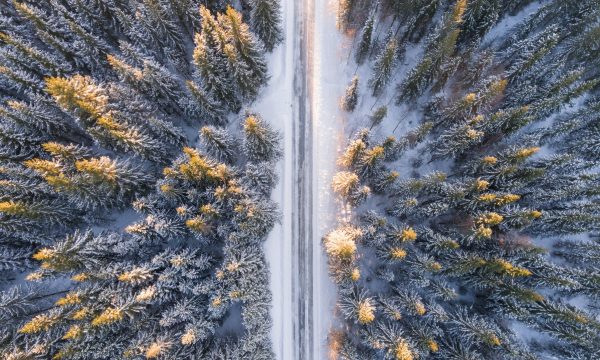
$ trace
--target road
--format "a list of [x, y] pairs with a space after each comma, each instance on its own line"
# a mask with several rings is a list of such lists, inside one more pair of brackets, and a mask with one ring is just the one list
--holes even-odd
[[295, 182], [297, 196], [295, 200], [297, 232], [297, 258], [297, 266], [293, 269], [296, 276], [296, 312], [298, 321], [295, 325], [295, 360], [322, 360], [328, 357], [327, 335], [332, 326], [336, 296], [336, 290], [328, 275], [327, 260], [321, 244], [322, 237], [335, 226], [342, 211], [331, 190], [331, 180], [337, 169], [336, 160], [345, 142], [345, 132], [346, 120], [338, 105], [338, 100], [351, 76], [346, 65], [350, 41], [336, 29], [336, 16], [337, 0], [305, 0], [296, 4], [303, 8], [296, 13], [302, 14], [298, 34], [300, 49], [296, 63], [296, 91], [298, 108], [297, 157], [295, 173], [297, 178]]
[[279, 164], [280, 182], [273, 194], [273, 199], [279, 203], [282, 210], [282, 222], [273, 230], [264, 248], [271, 270], [271, 290], [273, 297], [272, 316], [273, 320], [272, 339], [276, 358], [284, 360], [319, 360], [327, 358], [327, 335], [332, 323], [335, 300], [335, 287], [328, 278], [326, 259], [319, 240], [336, 222], [336, 215], [339, 210], [330, 189], [330, 180], [335, 172], [337, 155], [344, 140], [344, 119], [339, 113], [337, 99], [343, 93], [347, 76], [343, 71], [346, 58], [340, 45], [345, 42], [335, 27], [335, 0], [282, 0], [285, 42], [272, 53], [269, 60], [271, 80], [262, 97], [253, 107], [282, 132], [284, 139], [284, 160]]
[[313, 316], [313, 294], [312, 281], [313, 273], [312, 256], [313, 224], [310, 215], [313, 209], [313, 185], [312, 172], [313, 168], [312, 153], [312, 132], [311, 109], [309, 99], [309, 84], [312, 79], [311, 71], [312, 24], [313, 20], [311, 3], [315, 0], [295, 1], [297, 23], [295, 36], [298, 40], [298, 51], [296, 59], [294, 83], [296, 107], [295, 146], [296, 150], [294, 161], [295, 169], [294, 174], [295, 186], [294, 193], [293, 252], [294, 256], [292, 269], [293, 273], [294, 315], [294, 359], [299, 360], [313, 359], [312, 349], [314, 341]]

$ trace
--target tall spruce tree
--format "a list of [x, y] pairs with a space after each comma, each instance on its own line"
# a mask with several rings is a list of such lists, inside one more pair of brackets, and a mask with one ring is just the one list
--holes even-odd
[[263, 43], [266, 50], [270, 52], [278, 44], [283, 40], [282, 22], [281, 13], [281, 7], [278, 0], [250, 0], [251, 10], [251, 17], [250, 21], [252, 29], [257, 35]]

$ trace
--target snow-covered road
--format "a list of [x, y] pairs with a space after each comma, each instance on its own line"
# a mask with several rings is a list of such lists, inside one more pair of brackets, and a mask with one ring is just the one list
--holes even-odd
[[285, 41], [270, 57], [271, 80], [262, 97], [253, 107], [282, 132], [284, 137], [284, 158], [279, 165], [280, 182], [273, 194], [273, 199], [279, 203], [282, 213], [282, 223], [275, 227], [266, 243], [266, 254], [271, 270], [271, 289], [273, 296], [272, 316], [273, 320], [272, 339], [277, 359], [327, 359], [327, 336], [332, 323], [336, 297], [335, 287], [328, 277], [326, 256], [323, 252], [320, 239], [335, 223], [339, 209], [330, 190], [330, 181], [336, 169], [336, 158], [344, 140], [344, 118], [340, 112], [337, 101], [350, 77], [345, 71], [349, 41], [336, 30], [335, 11], [337, 0], [284, 0], [282, 4]]

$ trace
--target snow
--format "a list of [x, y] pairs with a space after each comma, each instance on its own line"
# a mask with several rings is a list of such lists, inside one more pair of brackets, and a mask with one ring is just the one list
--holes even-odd
[[[337, 169], [336, 161], [354, 132], [368, 123], [367, 117], [379, 106], [388, 104], [388, 116], [381, 125], [372, 130], [377, 138], [393, 134], [398, 138], [419, 125], [422, 114], [418, 108], [394, 104], [395, 87], [422, 57], [422, 44], [410, 45], [406, 50], [405, 56], [389, 85], [379, 99], [372, 97], [367, 84], [371, 74], [372, 60], [357, 68], [350, 55], [354, 39], [341, 33], [336, 26], [337, 0], [308, 0], [305, 4], [309, 6], [305, 15], [308, 21], [308, 82], [307, 119], [312, 120], [313, 206], [311, 219], [314, 231], [312, 239], [312, 295], [313, 349], [308, 358], [327, 359], [327, 340], [330, 329], [339, 325], [335, 318], [336, 288], [328, 275], [327, 258], [320, 239], [341, 221], [349, 221], [352, 215], [335, 197], [330, 186], [331, 180]], [[265, 253], [271, 272], [270, 287], [273, 297], [271, 315], [273, 322], [271, 336], [276, 359], [293, 359], [298, 344], [294, 344], [295, 306], [296, 297], [305, 294], [294, 294], [292, 265], [298, 255], [293, 253], [293, 219], [296, 206], [294, 195], [294, 172], [301, 171], [294, 166], [295, 147], [297, 142], [294, 122], [296, 94], [294, 90], [294, 75], [299, 57], [299, 30], [301, 15], [295, 11], [302, 6], [292, 0], [282, 0], [285, 39], [268, 58], [271, 80], [260, 98], [252, 107], [283, 134], [284, 158], [277, 166], [280, 179], [271, 198], [279, 204], [282, 215], [280, 224], [276, 225], [265, 244]], [[534, 2], [516, 15], [505, 18], [486, 36], [486, 41], [491, 41], [512, 29], [517, 24], [540, 7], [543, 2]], [[350, 115], [340, 109], [339, 100], [354, 74], [360, 75], [360, 102], [355, 112]], [[406, 178], [412, 174], [411, 154], [407, 154], [403, 163], [395, 164]]]
[[505, 39], [505, 35], [509, 33], [513, 30], [527, 18], [536, 13], [547, 1], [536, 1], [529, 4], [523, 9], [513, 16], [506, 16], [501, 19], [499, 23], [494, 26], [484, 37], [481, 44], [488, 44], [493, 43], [497, 40], [501, 39]]
[[344, 94], [345, 88], [352, 78], [354, 65], [346, 66], [348, 54], [352, 46], [351, 39], [340, 33], [336, 27], [336, 14], [337, 0], [314, 0], [314, 17], [313, 28], [308, 30], [313, 34], [313, 47], [309, 53], [309, 61], [312, 66], [311, 80], [309, 87], [313, 126], [313, 205], [313, 227], [315, 232], [313, 240], [313, 314], [314, 338], [313, 359], [327, 359], [327, 335], [334, 322], [334, 314], [336, 298], [336, 289], [328, 274], [327, 257], [322, 248], [321, 240], [324, 235], [335, 227], [343, 213], [341, 205], [336, 202], [330, 186], [331, 180], [337, 169], [336, 162], [338, 156], [345, 146], [347, 117], [339, 107], [339, 98]]
[[[345, 63], [351, 46], [350, 40], [338, 32], [335, 22], [335, 0], [314, 0], [314, 21], [310, 21], [308, 32], [313, 35], [314, 47], [309, 53], [307, 60], [313, 71], [310, 76], [308, 90], [312, 95], [307, 104], [311, 109], [313, 133], [313, 205], [312, 217], [314, 233], [312, 239], [313, 265], [313, 309], [312, 318], [314, 331], [312, 335], [314, 347], [308, 357], [316, 359], [327, 358], [327, 335], [332, 325], [336, 298], [335, 286], [329, 279], [326, 256], [323, 251], [320, 238], [335, 226], [340, 207], [335, 201], [330, 186], [330, 181], [336, 170], [336, 158], [345, 144], [345, 127], [346, 119], [338, 107], [338, 97], [342, 95], [347, 82], [353, 74], [339, 63]], [[273, 297], [271, 314], [273, 321], [271, 336], [276, 359], [291, 359], [298, 344], [294, 344], [294, 297], [292, 286], [293, 279], [292, 268], [293, 257], [292, 250], [292, 221], [294, 205], [293, 191], [294, 167], [294, 110], [294, 74], [297, 56], [297, 41], [298, 17], [294, 11], [294, 1], [282, 1], [286, 39], [269, 57], [269, 66], [271, 74], [270, 84], [252, 108], [283, 133], [284, 156], [278, 167], [280, 181], [271, 197], [279, 204], [282, 214], [281, 223], [274, 228], [265, 244], [265, 253], [271, 269], [270, 287]]]
[[[331, 329], [341, 325], [336, 319], [336, 287], [328, 276], [327, 259], [320, 239], [340, 222], [349, 221], [353, 214], [333, 195], [330, 184], [332, 177], [338, 169], [336, 163], [337, 158], [354, 132], [368, 124], [368, 116], [379, 106], [388, 105], [388, 115], [382, 124], [373, 129], [373, 134], [377, 139], [392, 134], [399, 138], [420, 124], [422, 115], [418, 105], [394, 104], [395, 87], [418, 62], [423, 54], [423, 43], [408, 45], [404, 56], [387, 88], [379, 98], [372, 97], [367, 84], [371, 74], [372, 60], [358, 68], [350, 55], [354, 39], [337, 30], [336, 21], [337, 0], [306, 0], [308, 28], [308, 81], [307, 120], [312, 121], [312, 204], [312, 244], [312, 311], [312, 348], [306, 358], [328, 359], [327, 339]], [[298, 297], [307, 295], [294, 293], [293, 285], [294, 277], [292, 264], [300, 254], [294, 254], [292, 248], [294, 232], [293, 225], [294, 210], [297, 206], [294, 201], [295, 172], [302, 171], [294, 165], [295, 147], [297, 142], [294, 119], [297, 113], [294, 107], [297, 94], [294, 90], [294, 75], [298, 65], [300, 47], [298, 39], [301, 15], [295, 11], [303, 5], [292, 0], [282, 0], [283, 20], [286, 39], [269, 57], [270, 82], [253, 108], [283, 134], [284, 158], [277, 166], [280, 180], [271, 197], [279, 204], [282, 214], [281, 223], [274, 228], [265, 245], [265, 253], [271, 269], [270, 289], [273, 296], [271, 315], [273, 322], [271, 336], [276, 359], [293, 359], [300, 344], [294, 344], [297, 318], [294, 304]], [[505, 16], [483, 39], [482, 44], [492, 44], [514, 30], [517, 25], [540, 8], [546, 1], [534, 1], [514, 16]], [[401, 172], [403, 178], [438, 170], [449, 170], [450, 162], [422, 165], [416, 170], [411, 162], [421, 149], [417, 148], [410, 151], [392, 166]], [[360, 101], [354, 113], [348, 114], [340, 109], [339, 100], [354, 74], [360, 75]], [[539, 334], [515, 320], [510, 327], [518, 334], [528, 340], [539, 338]], [[381, 39], [383, 35], [379, 30], [374, 36]], [[579, 105], [579, 98], [574, 107]]]
[[292, 156], [293, 148], [293, 114], [292, 107], [294, 96], [293, 88], [294, 72], [294, 6], [293, 1], [282, 1], [282, 9], [285, 40], [269, 55], [268, 62], [271, 78], [267, 87], [253, 107], [262, 117], [282, 133], [283, 137], [284, 154], [283, 159], [278, 165], [279, 182], [273, 191], [272, 198], [279, 206], [282, 214], [281, 222], [274, 227], [265, 244], [265, 255], [270, 267], [270, 288], [272, 295], [272, 303], [271, 316], [273, 323], [271, 334], [273, 349], [277, 359], [292, 359], [293, 350], [292, 293], [292, 194], [293, 160]]

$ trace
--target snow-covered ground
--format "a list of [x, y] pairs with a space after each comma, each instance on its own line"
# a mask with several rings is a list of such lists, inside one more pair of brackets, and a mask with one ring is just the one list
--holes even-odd
[[353, 66], [346, 65], [351, 46], [351, 39], [340, 33], [336, 27], [336, 13], [338, 0], [313, 0], [314, 7], [311, 11], [314, 17], [309, 32], [313, 44], [309, 48], [309, 63], [311, 67], [309, 88], [313, 135], [313, 201], [314, 207], [312, 215], [313, 227], [313, 332], [313, 359], [327, 359], [327, 335], [334, 322], [334, 311], [336, 299], [336, 287], [328, 276], [326, 255], [321, 244], [322, 237], [335, 227], [342, 212], [341, 205], [337, 203], [331, 189], [331, 180], [336, 171], [336, 160], [346, 143], [345, 129], [347, 121], [346, 115], [340, 109], [339, 100], [353, 75]]
[[291, 317], [293, 313], [292, 298], [292, 221], [293, 198], [291, 192], [294, 167], [293, 162], [293, 104], [294, 98], [293, 83], [294, 79], [295, 29], [294, 4], [292, 0], [282, 1], [282, 17], [285, 37], [284, 42], [277, 47], [269, 57], [269, 67], [271, 78], [261, 98], [251, 107], [283, 134], [284, 159], [278, 164], [279, 182], [272, 195], [273, 200], [278, 203], [282, 215], [280, 223], [275, 226], [265, 244], [265, 254], [271, 270], [270, 288], [273, 297], [271, 314], [273, 325], [271, 332], [274, 351], [277, 359], [293, 359], [293, 329]]

